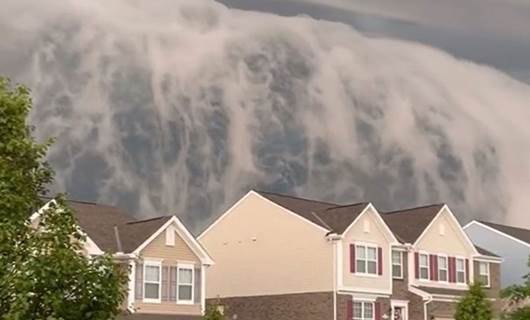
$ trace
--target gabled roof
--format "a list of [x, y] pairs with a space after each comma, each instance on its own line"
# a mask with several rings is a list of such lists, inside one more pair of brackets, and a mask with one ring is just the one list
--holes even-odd
[[417, 240], [444, 206], [444, 204], [435, 204], [424, 206], [388, 212], [381, 214], [382, 217], [392, 231], [401, 242], [406, 243], [415, 243]]
[[147, 239], [163, 226], [167, 221], [171, 219], [171, 216], [163, 216], [142, 220], [130, 221], [126, 223], [122, 224], [118, 226], [119, 236], [121, 243], [122, 249], [124, 253], [131, 253], [147, 240]]
[[500, 258], [499, 256], [485, 249], [475, 245], [475, 247], [478, 253], [484, 256], [487, 256]]
[[510, 226], [483, 221], [478, 220], [476, 221], [487, 226], [495, 229], [505, 234], [524, 242], [530, 245], [530, 230], [527, 229]]
[[280, 206], [283, 207], [296, 214], [331, 232], [342, 234], [348, 227], [363, 211], [369, 204], [365, 202], [353, 204], [343, 205], [327, 202], [313, 200], [287, 195], [268, 192], [255, 191], [260, 195]]

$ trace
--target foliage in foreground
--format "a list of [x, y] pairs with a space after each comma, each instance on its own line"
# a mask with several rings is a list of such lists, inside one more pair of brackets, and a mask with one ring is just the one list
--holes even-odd
[[[506, 312], [503, 319], [518, 320], [526, 320], [530, 319], [530, 272], [523, 277], [524, 281], [523, 285], [513, 285], [505, 289], [501, 295], [509, 300], [509, 307], [510, 311]], [[530, 269], [530, 258], [529, 256], [528, 266]]]
[[39, 195], [45, 194], [47, 186], [53, 182], [53, 172], [45, 160], [47, 151], [51, 144], [51, 139], [41, 144], [37, 143], [32, 136], [32, 128], [26, 124], [32, 103], [29, 90], [22, 86], [12, 87], [7, 79], [0, 78], [0, 319], [113, 319], [118, 312], [125, 293], [126, 274], [119, 269], [110, 256], [88, 258], [83, 252], [82, 244], [84, 237], [78, 227], [73, 214], [60, 196], [56, 204], [41, 212], [40, 218], [32, 225], [29, 218], [43, 203]]
[[466, 294], [458, 303], [455, 315], [455, 320], [488, 320], [492, 319], [493, 312], [492, 311], [492, 307], [490, 302], [487, 298], [481, 283], [479, 282], [475, 282], [469, 285], [469, 290]]

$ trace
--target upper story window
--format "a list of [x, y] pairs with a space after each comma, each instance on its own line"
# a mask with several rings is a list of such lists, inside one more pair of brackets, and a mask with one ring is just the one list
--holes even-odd
[[193, 303], [193, 291], [194, 277], [193, 266], [180, 265], [178, 266], [177, 287], [178, 292], [177, 294], [179, 303]]
[[461, 258], [456, 258], [456, 282], [459, 283], [466, 283], [466, 276], [465, 263], [465, 259]]
[[419, 257], [419, 279], [424, 280], [429, 280], [430, 278], [430, 264], [429, 255], [427, 254], [421, 254], [420, 252]]
[[372, 246], [364, 245], [355, 245], [356, 259], [356, 272], [359, 273], [372, 274], [376, 275], [378, 273], [377, 248]]
[[438, 256], [438, 280], [440, 281], [447, 282], [448, 280], [448, 258], [445, 256]]
[[353, 304], [353, 320], [373, 320], [374, 318], [374, 303], [372, 302], [354, 301]]
[[393, 250], [392, 253], [392, 274], [393, 278], [403, 279], [403, 251]]
[[489, 287], [490, 285], [490, 267], [489, 263], [485, 262], [479, 262], [479, 276], [478, 276], [480, 283], [482, 283], [484, 286]]
[[148, 262], [146, 261], [144, 265], [144, 278], [144, 286], [143, 290], [144, 294], [143, 300], [149, 302], [161, 302], [161, 262]]

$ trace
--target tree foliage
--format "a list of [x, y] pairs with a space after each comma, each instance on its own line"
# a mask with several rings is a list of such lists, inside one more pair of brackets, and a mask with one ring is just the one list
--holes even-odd
[[40, 217], [32, 224], [29, 217], [44, 204], [39, 196], [46, 192], [46, 188], [53, 180], [53, 172], [45, 159], [47, 151], [52, 142], [37, 143], [32, 136], [33, 128], [26, 124], [32, 103], [29, 90], [22, 86], [12, 87], [8, 80], [0, 78], [0, 319], [113, 319], [118, 312], [125, 293], [126, 274], [113, 262], [110, 256], [88, 258], [83, 251], [84, 236], [77, 224], [72, 211], [67, 206], [61, 195], [54, 203], [40, 213]]
[[487, 298], [483, 288], [480, 282], [476, 282], [469, 285], [469, 290], [467, 293], [458, 303], [455, 315], [455, 320], [488, 320], [492, 319], [493, 312], [492, 311], [492, 307], [490, 302]]
[[[505, 289], [502, 294], [503, 297], [508, 299], [509, 303], [509, 311], [507, 311], [504, 318], [512, 320], [526, 320], [530, 319], [530, 272], [523, 277], [524, 281], [522, 285], [513, 285]], [[530, 256], [529, 258], [528, 265], [530, 269]]]
[[209, 305], [206, 310], [205, 314], [202, 319], [205, 320], [223, 320], [226, 318], [222, 315], [224, 314], [219, 310], [219, 303], [214, 304], [210, 305]]

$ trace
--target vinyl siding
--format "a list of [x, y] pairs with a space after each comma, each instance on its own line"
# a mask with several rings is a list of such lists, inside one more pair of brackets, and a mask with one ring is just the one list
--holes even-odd
[[254, 193], [249, 193], [231, 212], [219, 221], [199, 239], [216, 263], [207, 270], [207, 298], [252, 296], [295, 293], [320, 292], [331, 291], [333, 282], [333, 255], [332, 244], [326, 240], [326, 231], [316, 227], [300, 217], [288, 212], [284, 209]]

